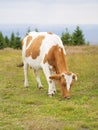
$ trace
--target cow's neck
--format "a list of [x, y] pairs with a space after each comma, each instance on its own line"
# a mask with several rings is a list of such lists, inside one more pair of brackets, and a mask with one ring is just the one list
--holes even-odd
[[62, 73], [66, 71], [67, 71], [66, 57], [64, 53], [63, 54], [63, 50], [64, 49], [60, 48], [56, 51], [55, 50], [54, 56], [55, 54], [55, 63], [56, 67], [55, 65], [56, 73]]

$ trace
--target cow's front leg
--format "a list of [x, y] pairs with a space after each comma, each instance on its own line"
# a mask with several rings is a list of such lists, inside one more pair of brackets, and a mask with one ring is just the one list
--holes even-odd
[[24, 62], [24, 75], [25, 81], [24, 82], [24, 86], [27, 87], [29, 86], [28, 81], [28, 64]]
[[50, 97], [54, 95], [56, 91], [55, 84], [53, 80], [49, 79], [49, 83], [51, 83], [47, 85], [49, 85], [48, 94]]
[[55, 91], [56, 91], [54, 82], [49, 78], [51, 76], [51, 72], [50, 72], [48, 63], [43, 64], [42, 62], [41, 66], [45, 75], [49, 88], [48, 89], [48, 94], [50, 97], [54, 95]]

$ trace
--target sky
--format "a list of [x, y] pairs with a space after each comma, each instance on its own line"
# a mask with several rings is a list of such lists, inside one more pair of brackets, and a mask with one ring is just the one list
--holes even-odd
[[38, 24], [76, 24], [98, 24], [98, 0], [0, 0], [0, 24]]

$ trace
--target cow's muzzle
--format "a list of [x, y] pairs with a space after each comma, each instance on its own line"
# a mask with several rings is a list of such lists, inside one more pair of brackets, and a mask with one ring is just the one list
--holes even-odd
[[72, 97], [68, 96], [63, 97], [66, 99], [70, 99]]

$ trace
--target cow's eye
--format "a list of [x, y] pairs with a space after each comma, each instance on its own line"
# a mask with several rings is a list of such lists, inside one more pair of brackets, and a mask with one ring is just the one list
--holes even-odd
[[65, 77], [63, 73], [62, 75], [60, 76], [64, 78]]
[[73, 75], [72, 78], [73, 79], [75, 80], [75, 75]]

